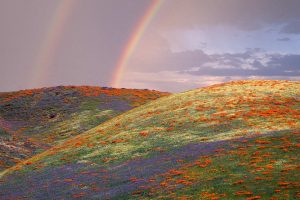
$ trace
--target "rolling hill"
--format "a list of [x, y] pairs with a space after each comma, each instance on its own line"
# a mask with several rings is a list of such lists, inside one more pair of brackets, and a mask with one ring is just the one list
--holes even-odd
[[71, 86], [59, 86], [57, 87], [37, 89], [14, 92], [0, 93], [0, 170], [11, 166], [23, 159], [28, 158], [37, 153], [49, 148], [59, 142], [72, 136], [77, 135], [94, 127], [105, 121], [133, 108], [168, 94], [156, 91], [150, 90], [120, 89], [107, 88], [83, 86], [79, 87]]
[[46, 151], [36, 155], [1, 173], [0, 186], [0, 199], [246, 199], [250, 200], [259, 199], [296, 199], [300, 197], [300, 175], [299, 171], [300, 159], [300, 82], [284, 81], [261, 81], [238, 81], [206, 87], [164, 97], [128, 111], [109, 120], [94, 128], [58, 144]]

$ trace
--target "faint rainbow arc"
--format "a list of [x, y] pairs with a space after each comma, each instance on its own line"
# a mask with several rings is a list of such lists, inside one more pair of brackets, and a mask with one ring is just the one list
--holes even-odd
[[39, 52], [33, 66], [32, 83], [33, 86], [38, 86], [41, 84], [47, 73], [47, 68], [49, 68], [53, 61], [55, 54], [55, 52], [59, 46], [60, 41], [63, 35], [65, 26], [69, 17], [71, 14], [74, 7], [74, 0], [61, 0], [57, 6], [54, 13], [53, 17], [50, 23], [49, 27], [46, 32], [45, 38], [42, 43], [40, 47]]
[[110, 85], [112, 87], [119, 87], [120, 82], [125, 68], [126, 68], [129, 61], [134, 51], [142, 37], [145, 31], [157, 13], [161, 7], [163, 3], [164, 0], [153, 0], [152, 2], [139, 22], [138, 22], [136, 27], [132, 33], [121, 54], [115, 67]]

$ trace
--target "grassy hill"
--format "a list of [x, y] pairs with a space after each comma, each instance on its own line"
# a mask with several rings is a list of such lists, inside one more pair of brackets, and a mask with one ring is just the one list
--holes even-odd
[[126, 111], [168, 94], [156, 91], [146, 90], [124, 89], [119, 89], [83, 86], [81, 87], [69, 86], [61, 86], [57, 87], [29, 90], [25, 90], [16, 92], [0, 93], [0, 169], [6, 168], [11, 166], [23, 159], [30, 157], [34, 154], [49, 148], [60, 141], [88, 130]]
[[124, 113], [84, 133], [67, 140], [3, 172], [0, 187], [0, 196], [4, 199], [14, 198], [45, 199], [203, 199], [296, 199], [300, 197], [299, 149], [300, 131], [300, 82], [282, 81], [238, 81], [221, 84], [164, 97]]

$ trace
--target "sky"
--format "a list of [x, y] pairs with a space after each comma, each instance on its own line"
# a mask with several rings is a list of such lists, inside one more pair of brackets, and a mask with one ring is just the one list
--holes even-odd
[[269, 79], [292, 80], [300, 81], [300, 0], [151, 0], [0, 0], [0, 91], [13, 91], [23, 89], [46, 87], [61, 85], [82, 85], [105, 86], [128, 88], [144, 88], [164, 91], [179, 92], [222, 82], [245, 79]]

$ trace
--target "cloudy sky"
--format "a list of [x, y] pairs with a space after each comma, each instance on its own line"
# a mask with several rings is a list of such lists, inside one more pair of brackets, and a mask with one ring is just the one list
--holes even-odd
[[[165, 91], [178, 92], [217, 83], [241, 79], [275, 79], [300, 80], [300, 0], [161, 0], [161, 5], [151, 18], [137, 44], [135, 45], [121, 76], [119, 87], [156, 89]], [[0, 91], [6, 91], [58, 85], [88, 85], [109, 86], [118, 63], [127, 45], [147, 11], [155, 1], [148, 0], [0, 0]]]

